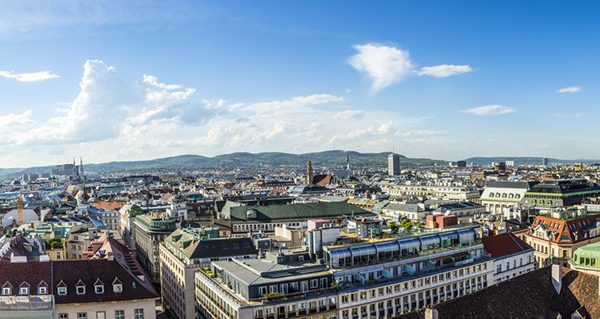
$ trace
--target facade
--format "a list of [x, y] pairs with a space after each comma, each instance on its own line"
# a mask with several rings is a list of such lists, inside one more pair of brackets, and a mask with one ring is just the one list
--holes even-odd
[[133, 224], [136, 216], [140, 215], [143, 213], [141, 208], [135, 204], [128, 203], [122, 207], [119, 211], [120, 218], [119, 227], [119, 231], [122, 237], [125, 242], [130, 248], [135, 249], [135, 238], [133, 232]]
[[256, 258], [257, 252], [250, 238], [218, 239], [218, 229], [214, 228], [208, 229], [188, 229], [177, 229], [161, 243], [159, 248], [160, 264], [161, 294], [164, 307], [174, 316], [182, 319], [195, 317], [195, 302], [194, 273], [201, 267], [207, 267], [211, 261], [226, 260], [230, 258], [238, 258], [243, 259]]
[[400, 156], [397, 154], [393, 153], [388, 155], [388, 175], [391, 176], [395, 176], [400, 175]]
[[176, 229], [176, 220], [172, 219], [165, 219], [163, 215], [157, 214], [136, 215], [133, 225], [133, 235], [135, 239], [135, 244], [137, 257], [141, 264], [146, 270], [150, 276], [152, 281], [156, 283], [160, 283], [159, 248], [159, 244], [171, 233]]
[[200, 318], [251, 318], [256, 319], [279, 318], [390, 318], [477, 291], [486, 287], [493, 282], [493, 261], [485, 253], [475, 227], [464, 226], [440, 231], [427, 231], [418, 235], [384, 239], [351, 240], [345, 244], [342, 238], [332, 244], [322, 247], [323, 260], [309, 261], [309, 256], [278, 254], [271, 260], [241, 261], [243, 260], [214, 262], [210, 269], [204, 269], [196, 273], [196, 295]]
[[588, 244], [600, 241], [600, 215], [574, 211], [556, 211], [548, 215], [540, 215], [536, 216], [531, 226], [530, 230], [525, 233], [525, 240], [527, 244], [534, 248], [535, 252], [534, 256], [538, 267], [548, 266], [555, 260], [561, 261], [565, 263], [572, 258], [575, 251], [579, 248]]
[[485, 214], [486, 211], [484, 206], [471, 202], [465, 201], [460, 202], [440, 204], [434, 211], [434, 213], [440, 213], [446, 216], [456, 216], [459, 223], [472, 223], [476, 216]]
[[573, 257], [569, 262], [569, 267], [578, 271], [593, 274], [600, 277], [600, 243], [594, 243], [583, 246], [579, 248], [574, 252]]
[[214, 221], [220, 225], [230, 227], [232, 231], [233, 236], [245, 236], [250, 232], [255, 232], [274, 233], [276, 227], [280, 227], [285, 224], [290, 227], [307, 226], [307, 221], [311, 219], [318, 219], [337, 220], [343, 216], [352, 217], [376, 217], [376, 214], [364, 210], [358, 207], [342, 202], [321, 202], [317, 203], [308, 203], [296, 204], [274, 205], [235, 206], [221, 212], [220, 219]]
[[533, 248], [513, 234], [509, 232], [493, 236], [482, 238], [485, 251], [490, 254], [494, 262], [494, 284], [498, 283], [524, 274], [533, 271], [535, 267], [534, 251]]
[[497, 181], [493, 181], [486, 186], [481, 196], [481, 204], [485, 207], [486, 211], [496, 214], [503, 214], [505, 210], [520, 205], [527, 192], [535, 183], [531, 182], [519, 182]]
[[535, 185], [526, 193], [524, 203], [539, 208], [563, 207], [567, 206], [580, 205], [586, 197], [600, 195], [600, 186], [583, 179], [561, 179], [557, 180], [548, 180]]
[[460, 200], [464, 201], [469, 200], [474, 200], [479, 198], [479, 192], [476, 188], [456, 183], [423, 184], [416, 184], [409, 183], [405, 184], [390, 184], [382, 187], [382, 191], [393, 197], [425, 197], [429, 199], [454, 200]]

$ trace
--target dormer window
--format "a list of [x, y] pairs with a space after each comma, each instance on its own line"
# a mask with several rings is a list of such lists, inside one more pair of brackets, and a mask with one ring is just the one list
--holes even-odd
[[113, 284], [113, 292], [118, 293], [122, 292], [123, 290], [122, 282], [117, 278], [116, 277], [113, 281], [112, 286]]
[[76, 293], [79, 295], [84, 295], [86, 292], [86, 288], [84, 283], [80, 280], [79, 280], [76, 285]]
[[63, 296], [67, 294], [67, 288], [65, 287], [58, 287], [57, 289], [58, 295]]
[[96, 294], [103, 294], [104, 292], [104, 286], [103, 282], [98, 279], [94, 284], [94, 290]]
[[7, 282], [2, 288], [2, 295], [11, 295], [12, 293], [12, 286], [11, 284]]
[[38, 286], [37, 291], [38, 291], [38, 295], [44, 295], [48, 293], [48, 286], [46, 282], [45, 281], [41, 281]]
[[19, 287], [19, 295], [29, 295], [29, 290], [30, 286], [27, 282], [23, 282]]

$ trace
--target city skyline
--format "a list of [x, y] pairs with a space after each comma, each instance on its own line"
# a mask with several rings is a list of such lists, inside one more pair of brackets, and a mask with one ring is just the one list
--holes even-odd
[[91, 162], [150, 159], [183, 154], [216, 155], [240, 151], [301, 153], [334, 149], [346, 149], [367, 152], [395, 151], [406, 156], [453, 160], [476, 156], [541, 156], [566, 159], [600, 158], [595, 150], [600, 144], [590, 132], [598, 116], [595, 59], [600, 48], [594, 44], [600, 25], [593, 17], [597, 4], [582, 2], [453, 2], [381, 4], [333, 2], [271, 5], [264, 3], [224, 2], [217, 4], [177, 2], [168, 5], [150, 2], [77, 3], [65, 0], [33, 8], [30, 1], [0, 3], [0, 43], [4, 53], [0, 63], [0, 135], [4, 151], [0, 156], [1, 167], [22, 167], [61, 163], [78, 153]]

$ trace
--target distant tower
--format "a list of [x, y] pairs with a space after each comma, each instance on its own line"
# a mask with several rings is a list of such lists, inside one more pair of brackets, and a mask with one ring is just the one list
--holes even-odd
[[306, 179], [307, 179], [306, 183], [308, 184], [312, 184], [313, 178], [313, 170], [311, 161], [310, 160], [307, 162], [306, 175]]
[[80, 156], [80, 161], [79, 172], [80, 178], [83, 179], [84, 177], [84, 169], [82, 159]]
[[392, 153], [388, 156], [388, 175], [391, 176], [396, 176], [400, 174], [400, 157], [398, 154]]
[[348, 170], [349, 172], [350, 168], [349, 154], [347, 151], [346, 156], [346, 170]]
[[75, 158], [74, 156], [73, 160], [72, 177], [76, 177], [78, 174], [78, 172], [76, 164]]
[[543, 158], [543, 166], [548, 166], [549, 164], [549, 159], [547, 158]]

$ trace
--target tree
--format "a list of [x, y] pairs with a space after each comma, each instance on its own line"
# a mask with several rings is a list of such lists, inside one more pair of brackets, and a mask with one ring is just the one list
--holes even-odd
[[405, 218], [401, 220], [401, 226], [407, 231], [411, 230], [413, 227], [413, 225], [411, 221]]
[[389, 225], [391, 232], [394, 234], [398, 233], [399, 226], [398, 225], [396, 222], [391, 222]]

